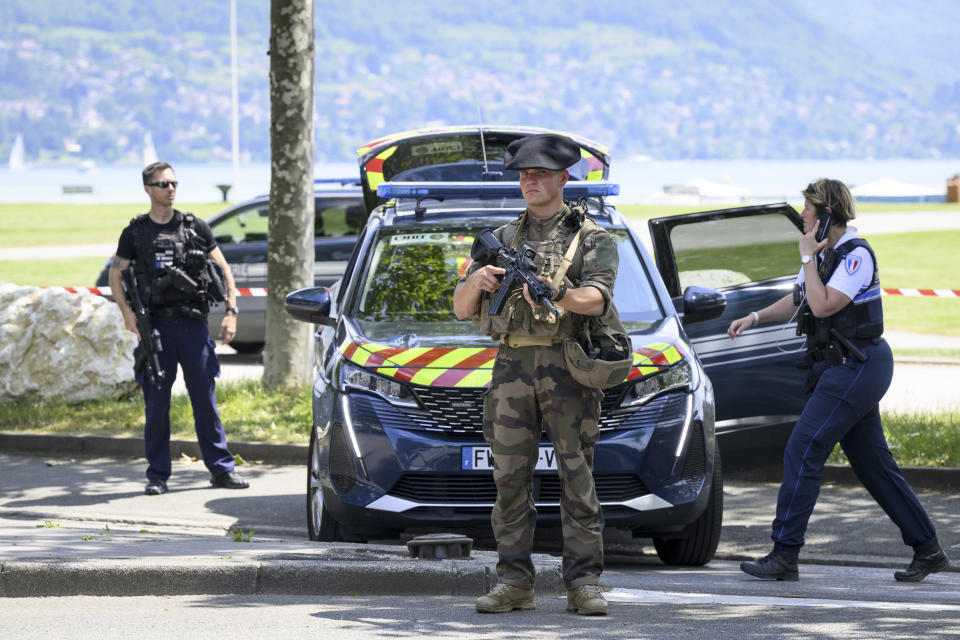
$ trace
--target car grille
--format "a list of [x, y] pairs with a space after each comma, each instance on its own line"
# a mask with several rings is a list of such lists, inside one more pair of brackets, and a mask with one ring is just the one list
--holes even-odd
[[[412, 390], [426, 411], [401, 410], [419, 427], [431, 431], [442, 432], [457, 436], [476, 437], [482, 435], [482, 420], [484, 389], [431, 388], [417, 387]], [[626, 427], [633, 428], [652, 427], [670, 420], [683, 420], [684, 393], [667, 394], [653, 399], [638, 410], [618, 408], [624, 393], [629, 385], [621, 385], [605, 391], [601, 403], [601, 417], [599, 426], [601, 431]], [[544, 433], [542, 440], [547, 439]]]
[[[477, 503], [494, 503], [498, 494], [492, 474], [453, 475], [449, 474], [405, 474], [390, 491], [388, 495], [422, 503], [462, 504]], [[603, 474], [594, 476], [599, 502], [622, 502], [649, 494], [650, 492], [635, 474]], [[562, 489], [560, 477], [554, 474], [545, 475], [535, 474], [534, 479], [534, 498], [536, 502], [559, 503]]]
[[414, 387], [414, 392], [421, 404], [427, 411], [432, 419], [431, 429], [466, 435], [479, 435], [482, 431], [483, 400], [486, 389], [468, 388], [460, 388]]

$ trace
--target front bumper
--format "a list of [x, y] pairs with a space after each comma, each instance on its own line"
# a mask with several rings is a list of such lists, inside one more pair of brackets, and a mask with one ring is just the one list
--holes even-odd
[[[323, 461], [320, 480], [325, 508], [348, 529], [374, 531], [413, 528], [475, 529], [488, 527], [497, 491], [490, 471], [462, 470], [462, 446], [486, 446], [481, 437], [431, 431], [417, 426], [407, 413], [378, 396], [364, 393], [341, 394], [327, 387], [329, 417], [315, 416], [326, 427], [318, 434], [319, 458]], [[655, 399], [618, 423], [619, 427], [603, 430], [595, 448], [594, 479], [607, 526], [630, 529], [641, 535], [668, 535], [682, 530], [700, 515], [708, 502], [714, 461], [713, 400], [699, 392], [674, 392]], [[560, 526], [560, 481], [556, 470], [534, 473], [534, 496], [540, 526]]]

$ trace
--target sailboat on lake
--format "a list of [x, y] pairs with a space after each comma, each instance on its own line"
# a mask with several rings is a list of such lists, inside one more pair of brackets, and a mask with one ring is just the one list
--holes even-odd
[[144, 140], [142, 154], [142, 166], [145, 167], [153, 163], [158, 161], [158, 155], [152, 139], [152, 135], [149, 131], [144, 134]]
[[8, 165], [11, 172], [21, 172], [26, 170], [24, 145], [22, 134], [18, 134], [13, 144], [9, 158]]

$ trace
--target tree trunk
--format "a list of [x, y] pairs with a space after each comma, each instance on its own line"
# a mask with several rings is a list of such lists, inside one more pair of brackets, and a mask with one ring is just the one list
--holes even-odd
[[314, 35], [312, 0], [271, 0], [270, 63], [271, 129], [271, 176], [267, 262], [268, 284], [263, 384], [271, 388], [300, 384], [309, 380], [312, 370], [312, 327], [285, 314], [284, 300], [288, 292], [314, 284], [314, 192], [313, 129]]

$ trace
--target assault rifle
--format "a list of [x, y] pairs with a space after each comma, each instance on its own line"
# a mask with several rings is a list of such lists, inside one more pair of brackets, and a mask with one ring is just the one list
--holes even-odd
[[202, 291], [199, 283], [182, 269], [172, 265], [166, 265], [164, 275], [157, 282], [158, 289], [164, 289], [171, 286], [183, 294], [193, 297]]
[[559, 312], [550, 300], [556, 294], [550, 285], [538, 279], [538, 270], [534, 263], [536, 252], [525, 243], [518, 248], [506, 249], [491, 231], [487, 229], [478, 234], [471, 249], [471, 258], [485, 265], [496, 265], [507, 270], [502, 277], [501, 285], [490, 304], [488, 313], [494, 316], [499, 315], [508, 297], [512, 291], [526, 284], [530, 294], [535, 303], [545, 306], [555, 316], [559, 316]]
[[160, 389], [165, 376], [159, 362], [158, 353], [162, 351], [162, 346], [159, 332], [151, 327], [149, 312], [142, 302], [137, 286], [133, 268], [132, 267], [122, 271], [122, 283], [126, 299], [132, 310], [136, 314], [137, 328], [141, 339], [138, 352], [133, 369], [137, 374], [143, 369], [149, 383]]

